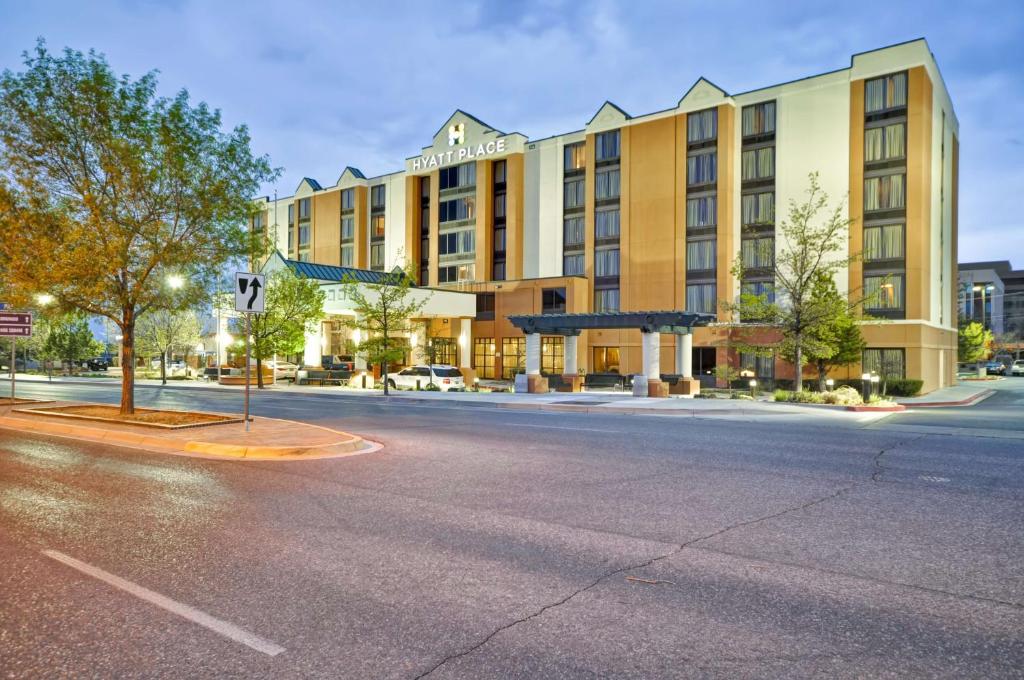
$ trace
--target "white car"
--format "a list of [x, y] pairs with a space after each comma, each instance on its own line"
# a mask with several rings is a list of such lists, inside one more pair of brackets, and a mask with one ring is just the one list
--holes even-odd
[[421, 389], [427, 389], [427, 385], [431, 382], [431, 368], [433, 375], [433, 382], [441, 391], [464, 390], [465, 386], [464, 378], [458, 368], [448, 365], [436, 364], [429, 368], [425, 365], [414, 366], [405, 368], [397, 374], [389, 375], [388, 382], [390, 387], [394, 388], [417, 389], [417, 380]]
[[1014, 361], [1011, 367], [1011, 374], [1017, 376], [1024, 376], [1024, 359], [1019, 359]]
[[276, 361], [272, 360], [265, 363], [267, 366], [273, 370], [276, 380], [289, 379], [295, 380], [299, 366], [293, 363], [285, 361]]

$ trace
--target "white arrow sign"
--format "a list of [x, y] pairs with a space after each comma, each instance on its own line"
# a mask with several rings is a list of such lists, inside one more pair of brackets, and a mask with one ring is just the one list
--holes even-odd
[[261, 313], [265, 312], [265, 275], [261, 274], [238, 272], [235, 276], [235, 311]]

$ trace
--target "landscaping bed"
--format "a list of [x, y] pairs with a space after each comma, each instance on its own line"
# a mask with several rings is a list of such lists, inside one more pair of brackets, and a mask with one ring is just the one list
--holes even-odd
[[43, 400], [17, 397], [12, 401], [10, 397], [0, 397], [0, 406], [15, 405], [26, 404], [45, 403], [51, 400]]
[[18, 412], [50, 416], [56, 416], [79, 419], [174, 429], [241, 422], [241, 418], [221, 414], [136, 408], [134, 414], [122, 415], [118, 406], [87, 404], [25, 409], [18, 409]]

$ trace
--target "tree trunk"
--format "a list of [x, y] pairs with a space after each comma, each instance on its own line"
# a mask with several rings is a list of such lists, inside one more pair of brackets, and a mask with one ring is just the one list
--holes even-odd
[[166, 362], [167, 352], [161, 352], [160, 359], [161, 381], [163, 386], [167, 384], [166, 373]]
[[262, 371], [262, 360], [258, 355], [256, 358], [257, 384], [259, 389], [264, 389], [264, 383]]
[[121, 405], [120, 410], [121, 415], [130, 415], [135, 413], [134, 396], [135, 368], [134, 333], [135, 327], [134, 310], [125, 309], [121, 328], [123, 337], [121, 353], [122, 375]]
[[795, 368], [794, 391], [799, 392], [803, 390], [802, 369], [802, 365], [803, 355], [800, 335], [796, 335], [794, 338], [794, 358]]
[[817, 364], [818, 372], [819, 392], [825, 392], [826, 370], [826, 366], [824, 360], [818, 360]]
[[388, 373], [388, 362], [386, 358], [382, 362], [382, 376], [384, 387], [384, 392], [385, 396], [389, 396]]

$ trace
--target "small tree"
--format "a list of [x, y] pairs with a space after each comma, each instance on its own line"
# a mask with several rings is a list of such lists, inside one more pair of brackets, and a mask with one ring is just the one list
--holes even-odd
[[[824, 391], [827, 372], [830, 367], [848, 365], [860, 360], [866, 345], [849, 300], [840, 294], [832, 277], [822, 274], [816, 278], [810, 295], [822, 312], [819, 323], [808, 329], [807, 342], [805, 347], [807, 360], [817, 368], [818, 375], [819, 391]], [[784, 351], [783, 356], [788, 359], [792, 358]]]
[[300, 352], [304, 347], [306, 331], [312, 331], [324, 315], [325, 293], [315, 281], [295, 276], [289, 268], [273, 272], [268, 278], [265, 293], [265, 312], [252, 315], [250, 328], [253, 356], [256, 361], [258, 388], [264, 388], [262, 362], [276, 354], [288, 354]]
[[390, 272], [382, 274], [379, 282], [371, 283], [360, 282], [347, 275], [344, 281], [345, 296], [352, 304], [356, 316], [345, 321], [349, 327], [360, 331], [361, 336], [356, 351], [365, 355], [368, 362], [381, 364], [385, 395], [389, 394], [388, 379], [388, 364], [402, 360], [408, 345], [397, 338], [402, 334], [407, 334], [412, 331], [411, 319], [422, 310], [429, 298], [415, 300], [410, 297], [413, 284], [413, 271], [411, 266], [407, 271], [397, 267]]
[[102, 345], [95, 339], [89, 326], [87, 318], [81, 314], [69, 314], [52, 320], [49, 327], [43, 347], [43, 354], [59, 359], [67, 364], [67, 368], [70, 373], [76, 364], [90, 357], [99, 352]]
[[[851, 221], [844, 216], [845, 200], [829, 210], [829, 197], [820, 187], [817, 173], [811, 173], [805, 202], [790, 201], [788, 218], [781, 221], [776, 230], [777, 238], [785, 245], [776, 252], [770, 264], [758, 263], [758, 268], [768, 270], [775, 287], [775, 301], [770, 300], [767, 295], [741, 294], [739, 302], [722, 304], [728, 310], [738, 312], [741, 318], [769, 324], [777, 328], [782, 337], [781, 346], [784, 356], [788, 355], [795, 367], [795, 391], [802, 391], [802, 367], [808, 359], [808, 349], [815, 349], [817, 330], [836, 315], [831, 300], [815, 294], [815, 282], [825, 277], [832, 279], [837, 272], [844, 270], [859, 254], [846, 254], [847, 232]], [[747, 268], [741, 252], [732, 269], [733, 275], [742, 281]]]
[[201, 328], [198, 316], [194, 310], [188, 309], [180, 311], [158, 310], [140, 317], [137, 330], [139, 342], [145, 352], [159, 355], [162, 385], [167, 383], [166, 364], [168, 358], [177, 348], [186, 353], [197, 344], [200, 338]]
[[17, 234], [17, 238], [0, 238], [0, 258], [9, 287], [26, 295], [45, 293], [53, 295], [61, 309], [80, 311], [114, 320], [123, 336], [121, 414], [134, 413], [135, 327], [140, 316], [159, 309], [179, 309], [204, 298], [227, 261], [263, 251], [265, 238], [247, 228], [254, 208], [251, 198], [263, 184], [277, 177], [266, 158], [252, 155], [248, 131], [243, 125], [224, 133], [220, 113], [203, 103], [193, 105], [184, 89], [173, 98], [157, 97], [155, 72], [136, 80], [115, 75], [102, 55], [68, 50], [52, 56], [41, 40], [32, 54], [24, 54], [25, 72], [5, 71], [0, 78], [0, 234]]
[[958, 329], [958, 358], [960, 362], [969, 363], [980, 361], [988, 357], [993, 340], [993, 333], [978, 322], [968, 322], [962, 319]]

